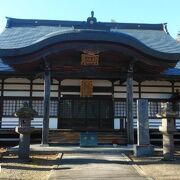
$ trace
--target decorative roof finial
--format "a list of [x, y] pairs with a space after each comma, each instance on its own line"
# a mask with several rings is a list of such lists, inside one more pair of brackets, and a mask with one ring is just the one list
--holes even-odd
[[94, 16], [94, 11], [91, 11], [91, 18], [95, 17]]
[[87, 19], [87, 23], [91, 24], [92, 25], [97, 22], [97, 20], [94, 16], [94, 11], [91, 11], [91, 17], [88, 17]]

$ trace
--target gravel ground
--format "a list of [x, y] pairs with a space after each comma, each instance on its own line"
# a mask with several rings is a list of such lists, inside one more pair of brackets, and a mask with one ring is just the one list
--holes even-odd
[[50, 171], [52, 170], [53, 166], [57, 164], [57, 155], [35, 155], [31, 156], [31, 161], [27, 163], [23, 163], [19, 161], [17, 156], [11, 155], [7, 156], [3, 156], [0, 160], [1, 160], [1, 168], [0, 179], [10, 179], [27, 180], [31, 179], [32, 180], [43, 180], [48, 179], [49, 174], [50, 176]]
[[153, 157], [136, 158], [132, 156], [130, 156], [130, 157], [140, 169], [144, 172], [146, 176], [150, 177], [156, 180], [180, 180], [180, 151], [179, 151], [175, 153], [176, 160], [174, 161], [162, 161], [162, 155], [158, 154], [157, 154]]

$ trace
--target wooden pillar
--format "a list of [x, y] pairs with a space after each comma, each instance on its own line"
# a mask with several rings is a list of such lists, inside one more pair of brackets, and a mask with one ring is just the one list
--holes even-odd
[[56, 112], [58, 112], [57, 116], [58, 116], [57, 128], [60, 129], [60, 119], [61, 115], [60, 111], [61, 101], [61, 82], [63, 81], [59, 80], [58, 87], [58, 111]]
[[33, 79], [30, 79], [30, 92], [29, 101], [29, 105], [32, 109], [32, 100], [33, 86]]
[[2, 123], [3, 111], [3, 107], [4, 109], [3, 105], [4, 93], [4, 79], [2, 79], [1, 87], [1, 91], [0, 104], [0, 108], [1, 106], [0, 111], [0, 129], [2, 127]]
[[115, 110], [115, 106], [114, 93], [114, 81], [111, 81], [112, 85], [112, 122], [113, 120], [112, 125], [112, 129], [114, 129], [114, 124]]
[[141, 82], [138, 82], [138, 87], [139, 99], [141, 99]]
[[43, 120], [42, 137], [42, 145], [48, 145], [48, 141], [49, 127], [49, 117], [50, 101], [50, 93], [51, 81], [51, 77], [49, 65], [46, 64], [45, 70], [44, 73], [44, 109]]
[[128, 70], [127, 77], [127, 99], [126, 103], [127, 107], [127, 128], [128, 142], [129, 144], [133, 144], [134, 142], [134, 137], [133, 120], [133, 67], [134, 66], [130, 65]]

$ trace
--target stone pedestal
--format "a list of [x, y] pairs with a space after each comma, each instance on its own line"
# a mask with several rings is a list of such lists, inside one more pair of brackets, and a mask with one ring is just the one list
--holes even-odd
[[152, 145], [135, 145], [134, 148], [134, 155], [137, 157], [141, 157], [153, 155], [154, 151], [154, 146]]
[[162, 126], [159, 127], [160, 132], [162, 132], [163, 136], [163, 159], [161, 160], [168, 160], [166, 161], [174, 160], [174, 140], [173, 135], [176, 130], [174, 121], [176, 116], [176, 112], [174, 112], [173, 113], [172, 108], [169, 103], [167, 103], [163, 105], [162, 110], [158, 115], [161, 117], [162, 117]]
[[159, 127], [159, 130], [162, 132], [163, 136], [163, 160], [174, 160], [174, 136], [173, 138], [175, 130], [174, 123], [174, 118], [170, 117], [166, 117], [168, 118], [163, 118], [162, 121], [162, 126]]
[[174, 160], [174, 141], [173, 134], [163, 134], [163, 160]]
[[17, 127], [16, 127], [15, 131], [20, 134], [19, 141], [19, 148], [18, 155], [19, 159], [23, 161], [24, 162], [26, 162], [30, 160], [29, 156], [30, 152], [29, 154], [30, 150], [30, 136], [31, 132], [35, 129], [33, 128]]
[[147, 156], [149, 156], [153, 154], [154, 150], [154, 146], [150, 145], [149, 129], [148, 112], [148, 100], [144, 99], [141, 99], [137, 100], [137, 145], [134, 146], [134, 155], [138, 157]]

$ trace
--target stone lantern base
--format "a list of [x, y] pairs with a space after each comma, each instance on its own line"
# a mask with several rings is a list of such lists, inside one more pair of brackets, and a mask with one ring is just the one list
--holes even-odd
[[30, 150], [30, 136], [31, 132], [35, 129], [34, 128], [22, 127], [16, 127], [15, 131], [19, 134], [20, 138], [19, 139], [19, 148], [18, 155], [19, 159], [23, 162], [29, 162], [30, 160], [29, 156]]
[[134, 155], [137, 157], [139, 157], [152, 156], [154, 152], [154, 146], [152, 145], [134, 145], [133, 149], [134, 147]]
[[162, 160], [167, 161], [171, 161], [175, 160], [174, 155], [174, 137], [173, 132], [168, 133], [163, 131], [161, 131], [163, 135], [163, 156]]

